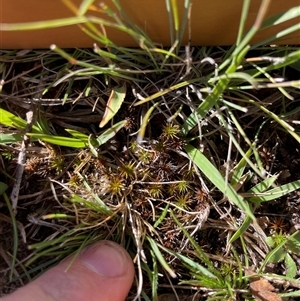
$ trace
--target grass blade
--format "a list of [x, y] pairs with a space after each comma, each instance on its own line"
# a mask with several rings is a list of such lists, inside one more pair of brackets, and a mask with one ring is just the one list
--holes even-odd
[[283, 12], [270, 17], [263, 21], [261, 28], [262, 29], [272, 26], [277, 25], [295, 18], [299, 18], [300, 16], [300, 6], [296, 6], [296, 7], [291, 8]]
[[0, 182], [0, 196], [4, 194], [8, 187], [8, 185], [2, 182]]
[[0, 123], [9, 127], [13, 127], [14, 128], [16, 127], [20, 129], [25, 129], [27, 125], [27, 122], [23, 119], [1, 108], [0, 109]]
[[247, 230], [251, 223], [252, 222], [250, 218], [248, 217], [250, 216], [247, 216], [240, 227], [238, 229], [232, 236], [229, 241], [228, 244], [231, 244], [236, 240]]
[[[231, 184], [234, 188], [235, 187], [237, 183], [238, 184], [244, 173], [244, 171], [247, 165], [247, 159], [246, 161], [245, 157], [242, 157], [240, 161], [238, 163], [235, 168], [232, 177]], [[245, 155], [249, 159], [252, 154], [252, 148], [250, 148], [245, 154]]]
[[23, 138], [21, 134], [6, 134], [0, 133], [0, 144], [8, 144], [12, 143], [19, 142], [23, 141]]
[[[0, 123], [9, 127], [21, 129], [21, 130], [25, 130], [27, 125], [27, 122], [23, 119], [1, 108], [0, 109]], [[38, 127], [34, 125], [32, 127], [32, 131], [35, 133], [40, 133], [40, 131]]]
[[124, 120], [117, 123], [112, 126], [98, 137], [96, 140], [97, 140], [98, 146], [99, 146], [105, 143], [116, 135], [117, 132], [126, 125], [127, 121], [125, 120]]
[[171, 0], [171, 9], [173, 17], [174, 22], [175, 36], [175, 41], [173, 42], [178, 41], [179, 37], [179, 20], [178, 9], [177, 0]]
[[37, 30], [51, 28], [56, 28], [65, 26], [76, 25], [80, 24], [85, 23], [88, 21], [86, 17], [82, 16], [66, 18], [61, 19], [51, 20], [47, 20], [35, 22], [17, 23], [1, 23], [0, 26], [0, 31], [20, 31], [33, 30]]
[[83, 141], [86, 142], [88, 141], [88, 135], [85, 134], [72, 129], [67, 129], [65, 130], [75, 138]]
[[179, 38], [177, 48], [177, 53], [178, 53], [181, 46], [182, 46], [182, 42], [184, 34], [186, 28], [186, 24], [188, 20], [190, 17], [191, 5], [191, 1], [189, 0], [185, 0], [184, 5], [184, 10], [183, 17], [180, 28]]
[[[134, 105], [137, 106], [145, 103], [160, 97], [170, 92], [181, 88], [200, 81], [200, 79], [196, 78], [197, 79], [193, 79], [186, 81], [181, 82], [166, 89], [162, 91], [159, 91], [150, 96], [143, 99], [135, 103]], [[200, 92], [202, 92], [201, 89]]]
[[138, 133], [137, 140], [138, 143], [141, 143], [145, 135], [146, 128], [149, 121], [151, 115], [153, 111], [160, 103], [161, 102], [157, 102], [151, 107], [150, 107], [144, 116]]
[[266, 113], [279, 124], [293, 137], [294, 137], [297, 142], [300, 143], [300, 139], [299, 135], [295, 132], [294, 128], [290, 126], [290, 125], [275, 114], [274, 113], [270, 111], [262, 105], [257, 102], [253, 100], [249, 99], [249, 102], [260, 108], [262, 111]]
[[174, 34], [174, 28], [173, 13], [172, 15], [170, 0], [166, 0], [166, 7], [168, 14], [169, 24], [170, 40], [171, 43], [169, 44], [173, 45], [175, 43]]
[[85, 15], [87, 11], [88, 11], [90, 6], [92, 5], [95, 0], [82, 0], [82, 1], [79, 7], [78, 11], [78, 15], [80, 16]]
[[248, 189], [247, 193], [261, 193], [265, 191], [271, 187], [278, 178], [279, 176], [279, 174], [272, 176], [268, 178], [267, 178], [253, 187], [249, 190]]
[[170, 268], [168, 264], [165, 260], [160, 251], [156, 243], [152, 238], [148, 237], [147, 236], [147, 240], [148, 240], [155, 255], [158, 260], [162, 266], [169, 274], [172, 278], [176, 278], [176, 275], [174, 271]]
[[83, 148], [87, 147], [87, 142], [84, 142], [76, 138], [67, 137], [50, 135], [39, 133], [27, 133], [27, 135], [35, 139], [39, 139], [45, 142], [51, 143], [51, 144], [63, 146], [67, 147], [78, 148]]
[[171, 215], [175, 222], [189, 240], [190, 242], [194, 247], [196, 251], [197, 257], [207, 265], [208, 269], [209, 270], [205, 269], [207, 271], [203, 271], [203, 274], [208, 276], [212, 278], [215, 278], [222, 279], [222, 277], [219, 271], [215, 268], [213, 264], [205, 253], [190, 235], [188, 232], [182, 225], [177, 218], [173, 211], [169, 211], [171, 212]]
[[239, 25], [239, 29], [238, 32], [236, 45], [239, 45], [242, 39], [243, 33], [244, 33], [244, 29], [248, 13], [250, 4], [250, 0], [244, 0], [243, 3], [243, 5], [241, 17]]
[[270, 201], [283, 196], [294, 191], [298, 189], [300, 189], [300, 180], [298, 180], [293, 182], [292, 182], [273, 189], [267, 191], [266, 193], [259, 196], [255, 196], [250, 198], [249, 200], [252, 202], [265, 202]]
[[[198, 120], [202, 119], [207, 113], [217, 102], [227, 87], [230, 81], [230, 78], [226, 77], [226, 75], [230, 74], [235, 72], [238, 66], [248, 51], [249, 47], [247, 47], [240, 52], [241, 53], [236, 54], [236, 58], [228, 68], [225, 72], [225, 77], [219, 80], [217, 84], [214, 87], [212, 93], [207, 96], [207, 97], [196, 110], [195, 112], [188, 116], [184, 123], [182, 127], [183, 134], [187, 136], [188, 132], [196, 126]], [[195, 115], [199, 116], [197, 119]]]
[[244, 212], [252, 219], [254, 220], [255, 218], [249, 206], [240, 195], [238, 195], [230, 184], [226, 183], [224, 178], [220, 173], [208, 159], [198, 150], [191, 145], [188, 144], [185, 148], [188, 155], [192, 161], [205, 175], [224, 195]]

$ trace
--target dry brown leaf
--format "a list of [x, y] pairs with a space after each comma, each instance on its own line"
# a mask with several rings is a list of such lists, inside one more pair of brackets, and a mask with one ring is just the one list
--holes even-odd
[[275, 289], [272, 284], [269, 283], [266, 279], [260, 278], [252, 278], [255, 280], [250, 280], [250, 289], [256, 301], [282, 301], [282, 298], [275, 292], [274, 291]]

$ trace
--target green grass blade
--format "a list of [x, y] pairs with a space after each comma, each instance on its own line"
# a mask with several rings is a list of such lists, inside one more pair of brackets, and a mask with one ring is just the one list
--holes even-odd
[[260, 108], [262, 111], [266, 113], [279, 124], [293, 137], [294, 137], [297, 142], [300, 143], [300, 139], [299, 135], [295, 132], [293, 127], [291, 127], [288, 123], [283, 120], [278, 116], [274, 113], [270, 111], [262, 105], [257, 102], [253, 100], [249, 99], [249, 102]]
[[0, 31], [18, 31], [37, 30], [49, 28], [54, 28], [73, 25], [77, 25], [80, 24], [85, 23], [88, 21], [86, 17], [82, 16], [66, 18], [61, 19], [51, 20], [47, 20], [35, 22], [17, 23], [1, 23], [0, 26]]
[[30, 251], [31, 250], [42, 250], [46, 249], [51, 246], [59, 244], [63, 244], [66, 240], [71, 241], [80, 242], [83, 238], [84, 240], [85, 235], [82, 235], [74, 236], [74, 231], [72, 230], [73, 231], [69, 231], [63, 234], [57, 238], [53, 238], [52, 240], [40, 242], [33, 244], [32, 244], [28, 247]]
[[[21, 130], [25, 130], [27, 126], [27, 122], [23, 119], [1, 108], [0, 109], [0, 123], [9, 127], [21, 129]], [[34, 125], [32, 127], [32, 131], [36, 133], [40, 133], [40, 131], [38, 127]]]
[[[130, 75], [130, 71], [126, 70], [127, 69], [121, 70], [122, 69], [117, 70], [113, 65], [108, 67], [101, 67], [97, 65], [85, 62], [86, 61], [79, 60], [75, 58], [68, 53], [64, 50], [60, 48], [53, 44], [53, 45], [50, 46], [50, 49], [59, 54], [64, 58], [69, 61], [70, 64], [75, 65], [81, 66], [87, 69], [81, 70], [81, 74], [77, 71], [71, 72], [65, 76], [67, 77], [63, 78], [65, 79], [75, 75], [82, 75], [84, 76], [93, 74], [95, 75], [99, 74], [103, 74], [107, 75], [114, 76], [125, 79], [134, 81], [135, 79], [134, 77], [126, 75], [122, 73], [129, 73]], [[59, 79], [55, 84], [54, 86], [58, 85], [63, 79]], [[88, 73], [84, 73], [84, 71], [88, 71]]]
[[12, 143], [21, 142], [23, 140], [23, 136], [20, 134], [6, 134], [0, 133], [0, 144], [8, 144]]
[[88, 201], [79, 196], [75, 194], [68, 200], [73, 203], [77, 203], [81, 205], [83, 205], [97, 212], [103, 213], [103, 206], [100, 205], [95, 202]]
[[[268, 79], [271, 81], [269, 82], [276, 84], [276, 80], [268, 73], [261, 68], [255, 64], [253, 64], [257, 69], [258, 70]], [[294, 98], [282, 87], [278, 86], [278, 90], [282, 93], [282, 95], [288, 98], [289, 99], [293, 100]]]
[[278, 178], [279, 176], [279, 174], [272, 176], [268, 178], [267, 178], [253, 187], [246, 192], [248, 193], [261, 193], [265, 191], [271, 187], [275, 182]]
[[174, 25], [173, 16], [171, 8], [170, 0], [166, 0], [166, 7], [168, 14], [169, 24], [170, 40], [171, 43], [169, 44], [173, 45], [175, 43], [174, 32]]
[[[103, 49], [99, 48], [99, 46], [95, 45], [94, 46], [94, 52], [98, 54], [102, 59], [103, 57], [106, 61], [111, 60], [113, 60], [118, 63], [122, 63], [126, 65], [128, 65], [132, 68], [136, 69], [140, 68], [140, 66], [134, 62], [130, 61], [132, 60], [125, 59], [120, 56], [120, 54], [117, 54], [106, 51]], [[141, 62], [142, 64], [147, 62]], [[136, 60], [136, 58], [132, 58], [135, 60]]]
[[153, 111], [160, 103], [161, 102], [158, 102], [151, 106], [145, 114], [143, 118], [142, 123], [139, 130], [137, 138], [137, 142], [140, 143], [141, 143], [145, 135], [147, 125], [149, 121], [151, 115]]
[[220, 281], [222, 278], [222, 276], [220, 272], [215, 268], [213, 264], [209, 258], [201, 248], [190, 235], [188, 232], [179, 221], [173, 211], [169, 211], [171, 212], [171, 215], [175, 222], [178, 226], [183, 232], [193, 246], [195, 248], [197, 257], [206, 264], [208, 268], [207, 272], [205, 271], [204, 275], [209, 275], [213, 278], [218, 278]]
[[172, 254], [182, 261], [183, 263], [187, 265], [195, 272], [203, 274], [204, 276], [215, 280], [214, 283], [217, 283], [218, 279], [219, 278], [212, 273], [206, 268], [200, 264], [183, 255], [179, 253], [172, 252]]
[[159, 217], [156, 221], [153, 226], [155, 228], [157, 228], [162, 221], [163, 221], [166, 216], [167, 215], [170, 203], [168, 203]]
[[128, 34], [137, 40], [145, 40], [143, 36], [132, 29], [120, 24], [109, 21], [105, 19], [93, 16], [75, 16], [77, 17], [72, 17], [53, 20], [47, 20], [35, 22], [17, 23], [0, 23], [0, 31], [14, 31], [35, 30], [51, 28], [56, 28], [66, 26], [75, 25], [86, 24], [90, 27], [91, 23], [98, 25], [111, 27], [126, 33]]
[[258, 86], [257, 80], [256, 80], [250, 75], [244, 72], [234, 72], [230, 74], [226, 74], [220, 77], [219, 79], [227, 78], [232, 79], [241, 79], [243, 83], [244, 82], [248, 82], [254, 87], [252, 88], [257, 88]]
[[250, 217], [248, 216], [247, 216], [238, 230], [233, 234], [228, 243], [229, 244], [231, 244], [236, 240], [247, 230], [250, 225], [252, 221]]
[[[197, 279], [195, 280], [186, 280], [180, 281], [179, 285], [187, 285], [191, 287], [203, 287], [208, 288], [211, 290], [221, 289], [220, 290], [218, 293], [214, 292], [211, 298], [208, 298], [204, 300], [210, 301], [214, 301], [227, 300], [227, 299], [224, 295], [228, 295], [224, 292], [224, 288], [226, 284], [220, 284], [215, 281], [216, 280], [202, 275], [193, 275], [193, 277]], [[217, 295], [221, 295], [221, 297], [219, 296], [215, 296]]]
[[39, 132], [50, 135], [51, 133], [50, 126], [49, 128], [48, 122], [46, 118], [40, 116], [37, 120], [36, 123], [36, 127], [38, 128]]
[[200, 264], [181, 254], [177, 253], [176, 253], [161, 246], [162, 249], [168, 253], [178, 258], [179, 259], [193, 271], [193, 273], [197, 273], [198, 272], [205, 276], [205, 278], [208, 278], [213, 281], [214, 284], [218, 283], [218, 277], [212, 273], [206, 268]]
[[155, 255], [158, 260], [162, 266], [169, 274], [172, 278], [176, 278], [176, 275], [174, 271], [173, 271], [165, 260], [158, 247], [155, 241], [151, 238], [147, 236], [147, 240], [149, 241], [151, 248]]
[[255, 218], [247, 202], [239, 195], [238, 195], [230, 184], [225, 182], [225, 179], [209, 160], [198, 150], [191, 145], [188, 144], [185, 148], [188, 155], [192, 161], [217, 188], [231, 201], [250, 217], [253, 221]]
[[104, 132], [96, 139], [99, 146], [105, 143], [116, 135], [117, 132], [126, 125], [127, 122], [126, 119], [115, 124], [108, 129]]
[[[200, 81], [200, 79], [196, 78], [194, 79], [193, 79], [181, 82], [166, 89], [162, 91], [157, 92], [152, 95], [141, 100], [135, 103], [134, 105], [137, 106], [145, 103], [160, 97], [170, 92], [181, 88], [186, 86]], [[200, 90], [200, 92], [204, 92], [202, 91]]]
[[38, 133], [28, 133], [27, 135], [35, 139], [39, 139], [45, 142], [50, 143], [56, 145], [68, 147], [77, 148], [83, 148], [87, 147], [87, 142], [84, 142], [76, 138], [67, 137], [51, 135], [44, 134]]
[[[105, 203], [98, 195], [99, 194], [94, 193], [93, 190], [85, 179], [80, 173], [76, 173], [82, 180], [83, 184], [87, 190], [88, 190], [90, 194], [94, 199], [100, 206], [98, 209], [100, 212], [105, 214], [109, 216], [113, 214], [113, 212]], [[73, 197], [76, 197], [76, 195], [73, 195]]]
[[179, 18], [178, 9], [177, 0], [171, 0], [171, 9], [173, 17], [174, 22], [175, 36], [175, 41], [178, 41], [179, 39]]
[[300, 6], [296, 6], [296, 7], [291, 8], [283, 12], [270, 17], [263, 21], [261, 28], [262, 29], [272, 26], [280, 24], [287, 21], [291, 20], [295, 18], [299, 18], [300, 16]]
[[85, 15], [89, 8], [93, 3], [96, 0], [82, 0], [82, 1], [79, 7], [78, 11], [78, 15], [82, 16]]
[[247, 17], [249, 9], [250, 3], [252, 1], [248, 0], [244, 0], [243, 3], [241, 18], [239, 24], [239, 28], [237, 38], [236, 45], [239, 45], [242, 39], [243, 33], [244, 35], [244, 30]]
[[[286, 293], [281, 293], [279, 294], [282, 298], [286, 298], [293, 297], [291, 298], [296, 297], [300, 297], [300, 290], [295, 290], [297, 291], [293, 291]], [[293, 280], [294, 280], [294, 278], [290, 278]]]
[[72, 129], [64, 129], [75, 138], [84, 141], [82, 142], [87, 142], [88, 140], [88, 138], [89, 136], [85, 134]]
[[8, 187], [8, 185], [2, 182], [0, 182], [0, 196], [4, 194]]
[[250, 198], [249, 200], [252, 202], [265, 202], [273, 200], [283, 196], [294, 191], [298, 189], [300, 189], [300, 180], [298, 180], [293, 182], [292, 182], [273, 189], [267, 191], [263, 194], [259, 196], [255, 196]]
[[[197, 123], [197, 120], [201, 120], [208, 112], [217, 102], [231, 80], [229, 78], [225, 78], [223, 79], [218, 81], [218, 82], [213, 89], [212, 93], [207, 96], [207, 97], [195, 111], [195, 112], [188, 116], [188, 117], [185, 121], [182, 127], [182, 131], [184, 135], [187, 135], [189, 131], [195, 127]], [[196, 114], [198, 118], [195, 116]]]
[[0, 109], [0, 123], [9, 127], [17, 128], [22, 129], [24, 130], [26, 127], [27, 126], [27, 122], [23, 119], [1, 108]]
[[[262, 29], [277, 25], [290, 20], [299, 18], [300, 16], [300, 6], [297, 6], [276, 15], [270, 17], [265, 20], [262, 25]], [[262, 45], [268, 44], [272, 41], [283, 37], [296, 31], [299, 31], [300, 27], [299, 21], [298, 23], [285, 29], [266, 39], [252, 46], [252, 48], [256, 48]]]
[[298, 32], [300, 29], [300, 23], [298, 23], [286, 29], [276, 33], [275, 35], [270, 37], [270, 38], [264, 40], [259, 43], [254, 45], [253, 48], [256, 48], [262, 45], [267, 44], [268, 44], [273, 41], [277, 39], [279, 39], [285, 36], [294, 32]]
[[182, 46], [182, 42], [188, 19], [190, 17], [191, 5], [191, 1], [189, 0], [185, 0], [184, 5], [184, 10], [182, 22], [181, 22], [179, 35], [177, 47], [177, 53], [178, 53], [181, 46]]
[[[242, 177], [244, 173], [244, 171], [247, 165], [247, 161], [243, 156], [241, 159], [235, 167], [232, 177], [231, 184], [234, 187], [239, 182]], [[252, 154], [252, 148], [248, 148], [250, 149], [245, 153], [245, 155], [249, 159]]]
[[63, 97], [62, 102], [63, 106], [66, 102], [67, 98], [68, 98], [70, 93], [72, 90], [73, 85], [74, 81], [74, 77], [72, 77], [68, 82], [68, 86]]
[[[248, 51], [249, 47], [244, 48], [240, 52], [235, 54], [236, 58], [228, 68], [225, 73], [225, 75], [222, 79], [220, 79], [214, 87], [211, 94], [209, 94], [206, 98], [196, 110], [195, 112], [188, 116], [184, 123], [182, 127], [183, 135], [187, 135], [189, 131], [197, 125], [197, 121], [203, 118], [207, 113], [218, 101], [230, 82], [230, 78], [226, 77], [226, 75], [230, 75], [230, 74], [235, 72], [238, 66]], [[197, 114], [198, 118], [195, 116]]]

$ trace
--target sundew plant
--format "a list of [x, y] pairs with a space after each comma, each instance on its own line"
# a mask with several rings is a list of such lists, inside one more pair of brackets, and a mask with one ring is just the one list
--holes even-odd
[[[8, 229], [0, 238], [4, 256], [11, 268], [5, 263], [1, 269], [8, 282], [20, 286], [70, 254], [78, 254], [87, 245], [102, 239], [113, 240], [123, 245], [131, 255], [136, 267], [136, 278], [127, 300], [258, 300], [264, 293], [276, 300], [299, 297], [299, 198], [299, 67], [300, 49], [294, 45], [276, 45], [276, 39], [299, 33], [299, 24], [288, 27], [254, 45], [250, 42], [260, 30], [300, 18], [300, 5], [272, 17], [265, 18], [271, 0], [262, 0], [253, 26], [247, 31], [245, 27], [251, 1], [244, 0], [236, 42], [233, 46], [198, 47], [182, 43], [184, 31], [192, 21], [192, 1], [166, 0], [170, 27], [171, 47], [163, 47], [152, 40], [130, 20], [117, 0], [112, 1], [113, 7], [101, 3], [101, 10], [107, 14], [107, 18], [91, 16], [89, 12], [100, 8], [98, 1], [83, 0], [78, 8], [71, 0], [61, 0], [75, 15], [69, 18], [28, 23], [0, 24], [1, 31], [32, 30], [59, 27], [76, 24], [95, 41], [92, 49], [63, 49], [53, 43], [49, 50], [0, 50], [0, 57], [0, 176], [1, 213], [0, 220]], [[123, 31], [136, 41], [136, 47], [117, 46], [111, 37], [106, 35], [106, 27]], [[179, 9], [185, 13], [179, 19]]]

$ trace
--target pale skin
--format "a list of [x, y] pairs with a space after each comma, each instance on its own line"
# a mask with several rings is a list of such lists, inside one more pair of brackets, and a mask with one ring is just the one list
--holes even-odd
[[129, 291], [133, 281], [134, 275], [134, 268], [132, 260], [127, 252], [120, 246], [115, 243], [108, 241], [101, 241], [90, 246], [83, 251], [74, 261], [69, 268], [72, 257], [66, 259], [56, 266], [46, 272], [41, 276], [27, 285], [15, 291], [15, 292], [0, 299], [0, 301], [81, 301], [89, 300], [90, 301], [124, 301]]

